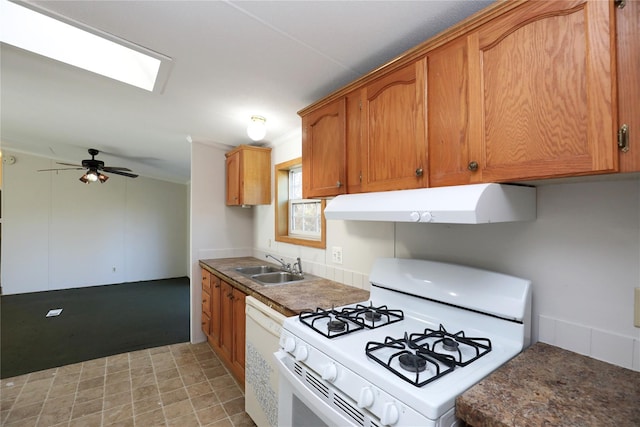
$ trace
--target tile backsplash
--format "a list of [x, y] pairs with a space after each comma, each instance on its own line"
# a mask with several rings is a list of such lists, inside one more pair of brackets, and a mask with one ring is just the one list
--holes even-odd
[[544, 315], [539, 315], [539, 341], [549, 344], [619, 366], [640, 372], [640, 336], [634, 337], [626, 336], [554, 318]]

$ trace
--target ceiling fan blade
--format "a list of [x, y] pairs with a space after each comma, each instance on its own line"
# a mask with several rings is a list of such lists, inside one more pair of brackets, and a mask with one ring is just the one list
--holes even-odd
[[56, 162], [57, 164], [69, 166], [82, 167], [82, 165], [73, 164], [69, 163], [60, 162]]
[[51, 171], [68, 170], [83, 170], [86, 168], [80, 167], [75, 167], [73, 168], [59, 168], [47, 169], [37, 170], [38, 172], [43, 171]]
[[[110, 170], [109, 173], [111, 173], [127, 177], [134, 178], [139, 177], [137, 176], [139, 175], [135, 174], [124, 172], [117, 170]], [[106, 172], [106, 167], [105, 170]]]
[[108, 167], [106, 166], [101, 169], [107, 172], [120, 171], [127, 171], [131, 172], [131, 169], [124, 167]]

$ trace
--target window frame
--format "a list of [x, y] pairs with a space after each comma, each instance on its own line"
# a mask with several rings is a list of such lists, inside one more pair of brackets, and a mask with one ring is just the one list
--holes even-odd
[[289, 235], [289, 171], [298, 168], [302, 166], [302, 158], [297, 158], [275, 165], [275, 241], [323, 249], [326, 249], [326, 221], [324, 215], [324, 209], [326, 205], [326, 200], [320, 199], [321, 217], [321, 228], [320, 237], [306, 238], [300, 235]]

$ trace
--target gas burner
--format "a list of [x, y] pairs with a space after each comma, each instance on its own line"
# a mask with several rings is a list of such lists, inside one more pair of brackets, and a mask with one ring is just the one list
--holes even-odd
[[347, 317], [353, 321], [361, 324], [367, 328], [372, 329], [400, 321], [404, 319], [404, 314], [402, 310], [395, 310], [389, 309], [386, 305], [375, 307], [370, 301], [369, 306], [358, 304], [354, 307], [347, 307], [342, 309], [341, 314]]
[[364, 329], [364, 324], [348, 317], [333, 308], [329, 310], [318, 308], [314, 311], [302, 311], [299, 315], [299, 319], [301, 323], [311, 328], [317, 332], [328, 338], [333, 338]]
[[333, 332], [337, 332], [344, 331], [346, 328], [346, 322], [339, 320], [333, 319], [335, 320], [331, 320], [327, 323], [327, 327], [329, 331]]
[[365, 319], [368, 321], [373, 322], [378, 321], [382, 318], [382, 314], [376, 311], [372, 310], [366, 310], [364, 314]]
[[409, 353], [399, 355], [398, 360], [401, 368], [410, 372], [421, 372], [426, 369], [427, 363], [425, 359], [419, 356]]
[[449, 351], [457, 351], [459, 347], [459, 343], [453, 339], [448, 337], [446, 337], [442, 339], [442, 346], [444, 350]]
[[386, 336], [384, 343], [374, 342], [368, 342], [365, 349], [366, 355], [397, 376], [417, 387], [421, 387], [453, 371], [455, 367], [455, 361], [452, 356], [435, 353], [429, 350], [428, 346], [420, 345], [405, 332], [404, 337], [399, 339], [394, 339]]
[[422, 333], [411, 334], [411, 340], [419, 345], [427, 347], [433, 352], [437, 354], [448, 355], [453, 355], [456, 365], [461, 366], [466, 366], [481, 357], [490, 352], [492, 348], [491, 342], [488, 338], [466, 337], [464, 331], [460, 331], [454, 334], [447, 332], [443, 325], [440, 325], [438, 330], [433, 330], [428, 328]]

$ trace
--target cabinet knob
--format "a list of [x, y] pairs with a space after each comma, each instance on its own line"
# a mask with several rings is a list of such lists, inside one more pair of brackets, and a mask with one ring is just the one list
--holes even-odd
[[475, 161], [470, 161], [468, 165], [468, 170], [473, 172], [477, 171], [479, 166], [477, 162]]
[[338, 188], [342, 187], [342, 185], [343, 185], [341, 181], [337, 181], [336, 186]]
[[417, 168], [415, 171], [415, 175], [416, 177], [420, 177], [423, 176], [423, 169], [421, 168]]

